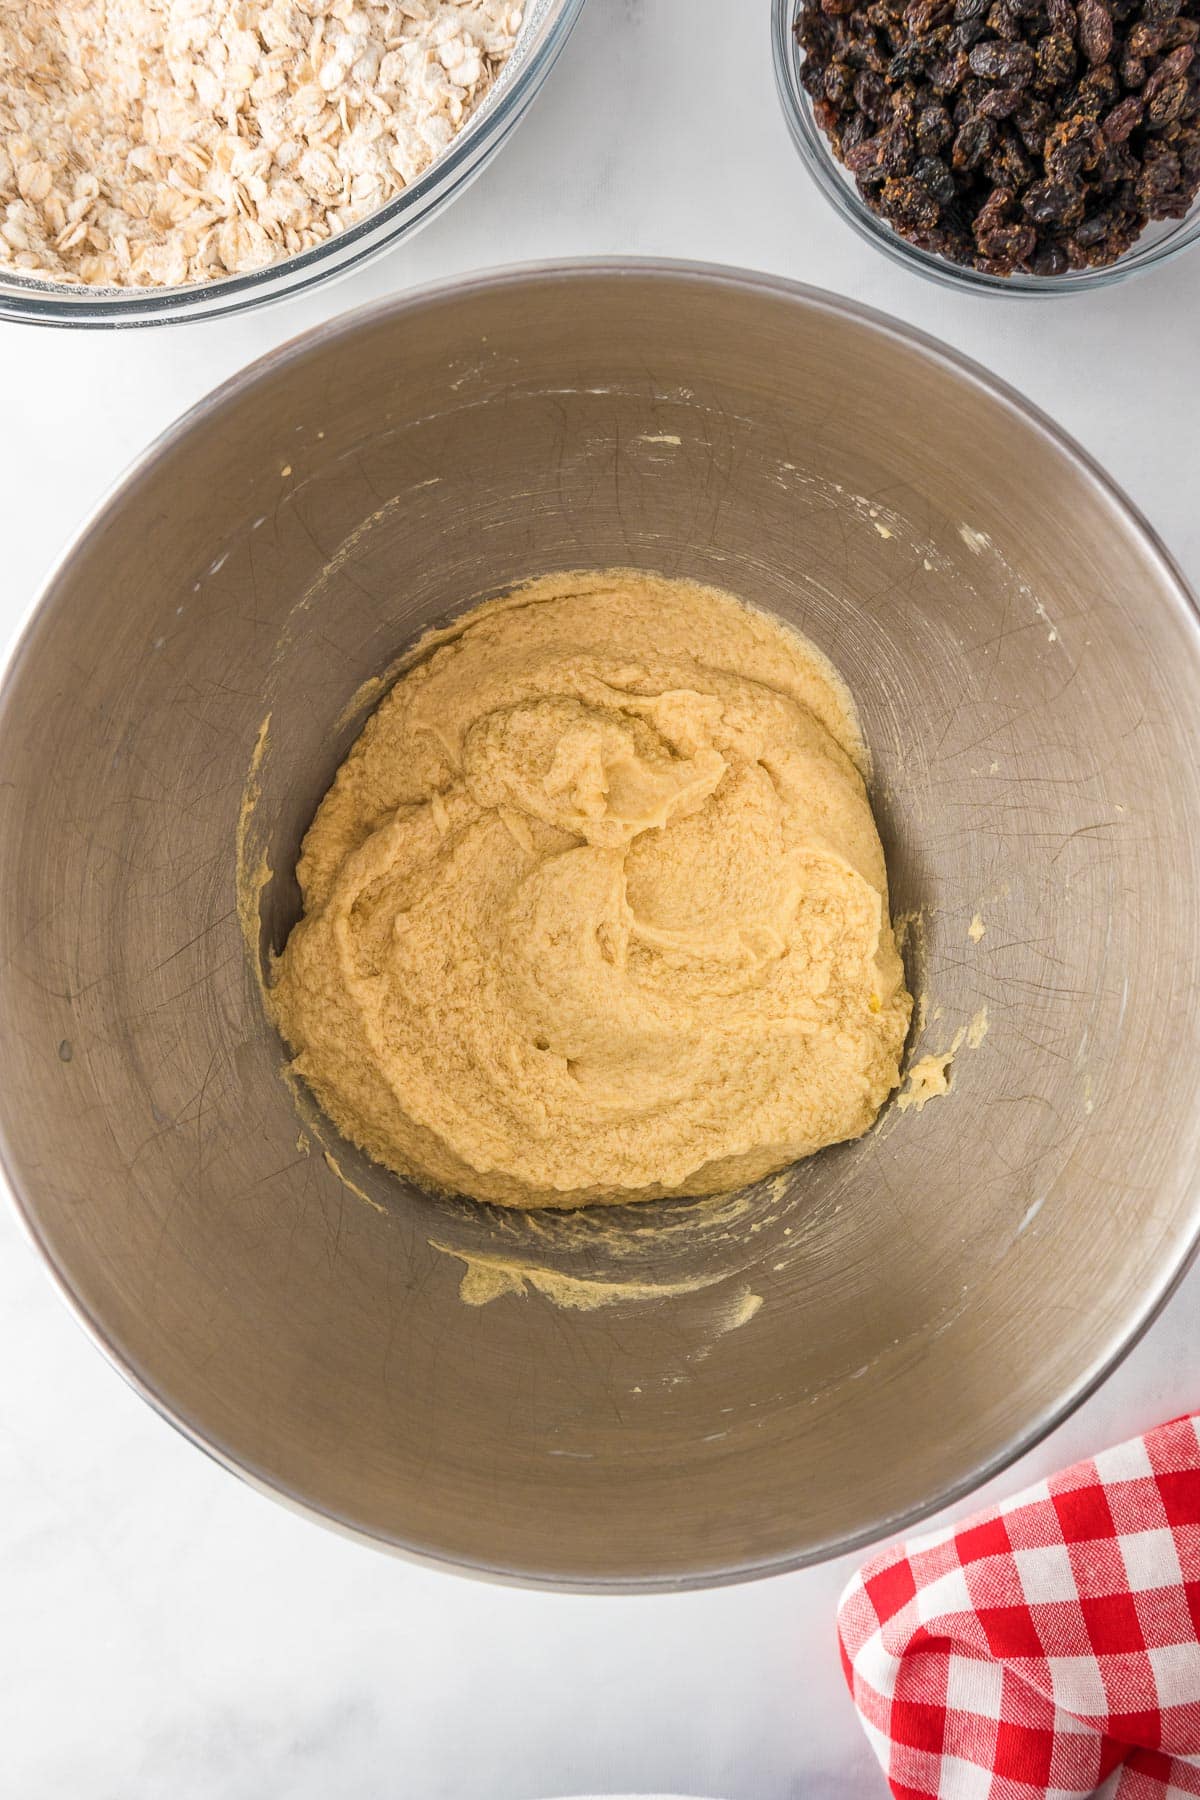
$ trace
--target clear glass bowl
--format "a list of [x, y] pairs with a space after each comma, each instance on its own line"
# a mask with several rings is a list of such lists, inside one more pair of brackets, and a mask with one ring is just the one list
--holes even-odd
[[825, 197], [859, 234], [898, 263], [942, 285], [1010, 295], [1053, 296], [1096, 289], [1162, 263], [1195, 243], [1200, 236], [1200, 198], [1184, 219], [1152, 224], [1131, 249], [1107, 267], [1075, 271], [1054, 277], [1019, 273], [1004, 277], [966, 267], [908, 242], [885, 220], [870, 210], [859, 194], [852, 176], [843, 168], [813, 116], [812, 103], [799, 78], [804, 58], [793, 28], [799, 9], [798, 0], [772, 0], [772, 42], [778, 90], [789, 127], [804, 164]]
[[584, 0], [526, 0], [524, 22], [516, 47], [487, 96], [440, 158], [391, 202], [343, 232], [306, 251], [251, 273], [174, 288], [114, 288], [74, 287], [0, 270], [0, 318], [48, 325], [109, 328], [193, 321], [262, 306], [346, 273], [417, 228], [466, 187], [505, 140], [541, 86], [583, 8]]

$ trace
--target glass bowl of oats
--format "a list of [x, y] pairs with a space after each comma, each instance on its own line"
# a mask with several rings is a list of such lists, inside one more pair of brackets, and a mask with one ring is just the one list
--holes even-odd
[[477, 174], [525, 112], [565, 42], [585, 0], [155, 0], [0, 0], [0, 317], [60, 326], [147, 325], [219, 316], [291, 295], [355, 267], [431, 217]]

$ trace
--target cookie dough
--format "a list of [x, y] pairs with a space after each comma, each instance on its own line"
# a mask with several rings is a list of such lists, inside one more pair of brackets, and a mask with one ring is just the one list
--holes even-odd
[[801, 637], [717, 590], [625, 571], [550, 576], [476, 609], [422, 642], [344, 761], [306, 836], [297, 872], [305, 910], [277, 964], [270, 999], [298, 1071], [341, 1132], [382, 1163], [416, 1181], [513, 1207], [565, 1207], [727, 1191], [866, 1129], [895, 1085], [912, 1005], [890, 925], [884, 857], [863, 783], [865, 756], [848, 693], [831, 666]]

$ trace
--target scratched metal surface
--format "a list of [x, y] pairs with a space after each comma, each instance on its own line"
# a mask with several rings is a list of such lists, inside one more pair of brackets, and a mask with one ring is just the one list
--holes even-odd
[[[0, 719], [2, 1125], [6, 1165], [33, 1233], [93, 1332], [156, 1404], [224, 1462], [301, 1506], [393, 1545], [490, 1573], [583, 1586], [664, 1586], [739, 1578], [831, 1554], [947, 1499], [1024, 1446], [1104, 1372], [1170, 1286], [1197, 1234], [1200, 733], [1200, 636], [1187, 594], [1142, 528], [1094, 471], [1006, 392], [883, 320], [787, 285], [641, 265], [478, 281], [326, 328], [241, 376], [158, 446], [60, 569], [11, 669]], [[987, 1008], [987, 1036], [958, 1051], [951, 1094], [720, 1208], [669, 1205], [535, 1221], [407, 1190], [327, 1132], [305, 1147], [238, 922], [233, 865], [248, 769], [269, 713], [249, 836], [277, 872], [262, 895], [260, 954], [281, 943], [297, 907], [290, 873], [300, 836], [359, 723], [351, 698], [432, 622], [546, 569], [626, 563], [716, 582], [798, 624], [836, 660], [863, 712], [897, 912], [921, 912], [909, 959], [927, 1016], [910, 1054], [943, 1050]], [[581, 1312], [531, 1290], [468, 1308], [450, 1249], [595, 1283], [667, 1290]]]

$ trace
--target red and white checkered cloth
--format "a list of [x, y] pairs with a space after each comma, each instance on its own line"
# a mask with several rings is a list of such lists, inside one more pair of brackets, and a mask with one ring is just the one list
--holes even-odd
[[860, 1717], [897, 1800], [1072, 1800], [1099, 1792], [1109, 1800], [1157, 1800], [1200, 1793], [1200, 1416], [1177, 1420], [1035, 1486], [994, 1510], [880, 1553], [849, 1583], [838, 1612], [844, 1667]]

